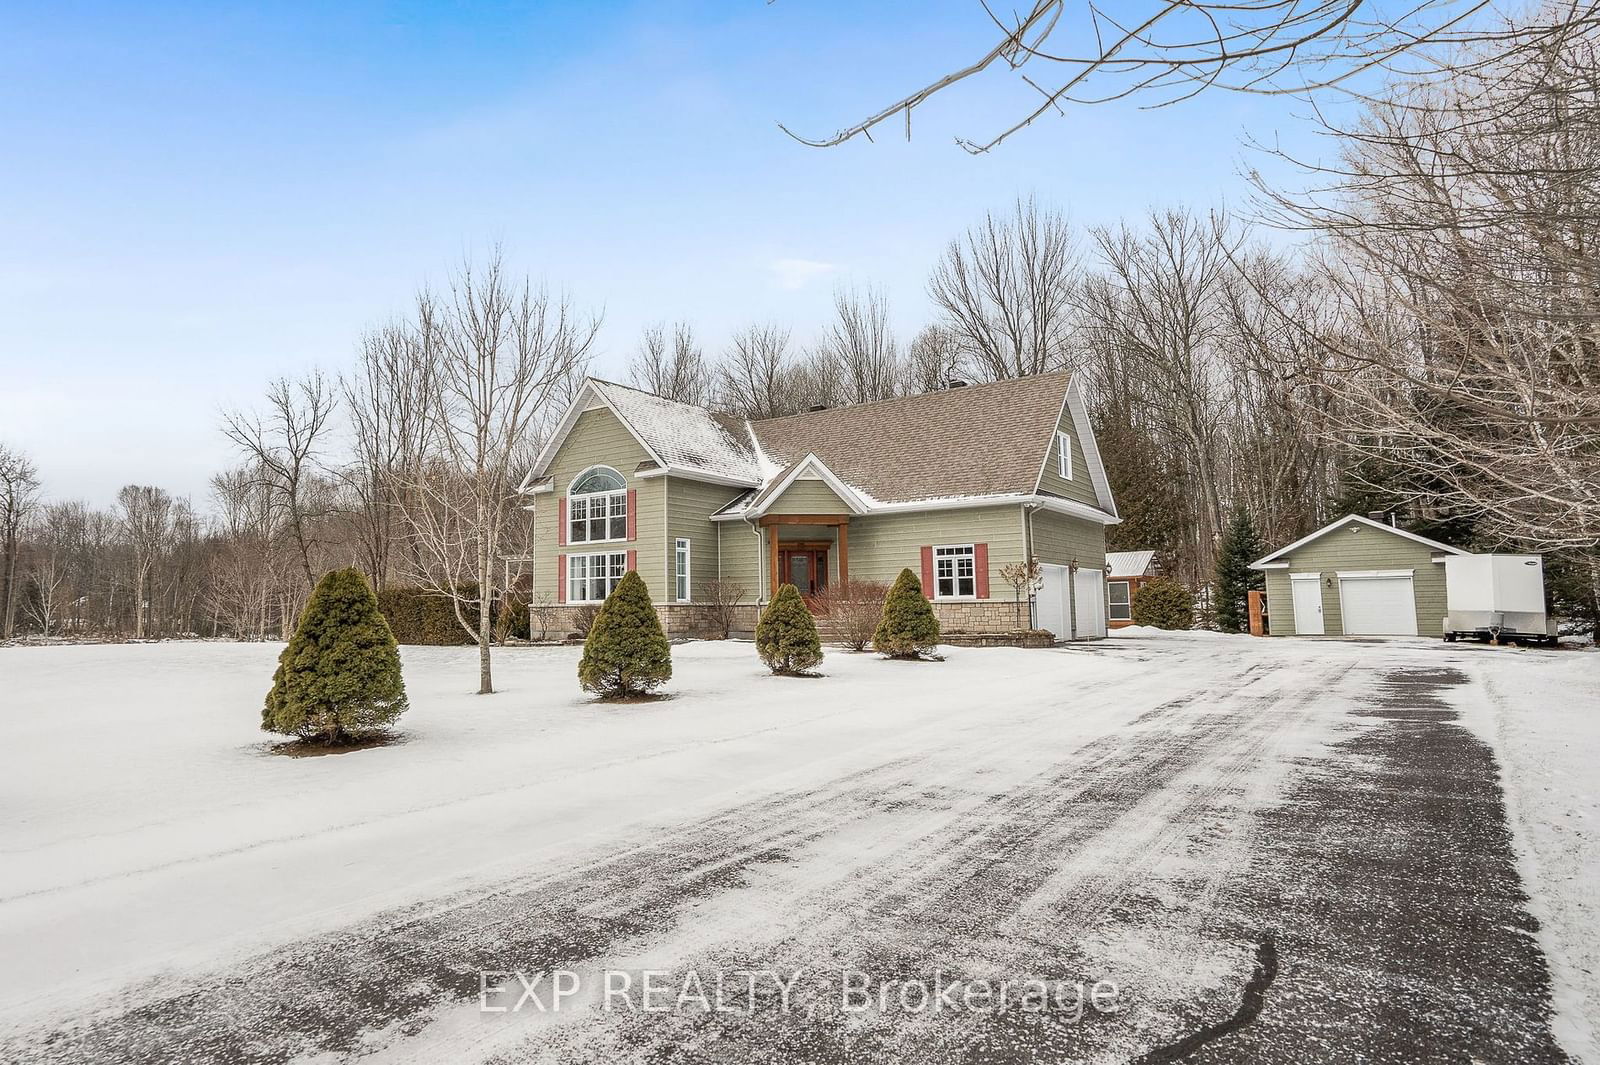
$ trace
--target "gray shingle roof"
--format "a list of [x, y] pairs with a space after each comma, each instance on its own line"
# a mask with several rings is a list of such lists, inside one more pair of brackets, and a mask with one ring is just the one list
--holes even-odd
[[695, 406], [665, 399], [648, 392], [607, 381], [591, 378], [591, 383], [599, 390], [644, 444], [670, 466], [758, 484], [761, 479], [752, 446], [740, 420]]
[[[659, 397], [631, 387], [596, 379], [589, 381], [647, 446], [670, 467], [767, 488], [785, 472], [811, 453], [870, 503], [909, 503], [1033, 492], [1072, 378], [1063, 371], [752, 422]], [[754, 491], [718, 513], [736, 512], [759, 498]]]
[[889, 503], [1033, 492], [1064, 402], [1071, 375], [1064, 372], [1034, 376], [753, 422], [750, 427], [769, 463], [785, 468], [812, 452], [837, 476], [877, 502]]

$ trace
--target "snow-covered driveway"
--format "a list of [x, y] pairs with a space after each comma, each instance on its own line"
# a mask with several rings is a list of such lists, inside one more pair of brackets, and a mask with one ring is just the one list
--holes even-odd
[[[1600, 655], [1448, 648], [1441, 644], [1266, 641], [1197, 636], [1032, 651], [952, 649], [945, 664], [916, 665], [831, 653], [820, 681], [763, 677], [747, 643], [679, 646], [671, 701], [616, 707], [592, 705], [575, 689], [575, 649], [509, 649], [496, 658], [501, 695], [475, 698], [471, 651], [411, 648], [404, 653], [413, 706], [402, 745], [310, 759], [269, 755], [255, 726], [276, 647], [204, 644], [0, 650], [0, 1059], [38, 1061], [535, 1060], [1286, 1061], [1564, 1061], [1551, 1021], [1550, 967], [1530, 916], [1488, 737], [1530, 689], [1593, 702]], [[876, 989], [1036, 980], [1117, 990], [1097, 1008], [924, 1008], [900, 994], [858, 1010], [841, 986], [859, 976]], [[560, 1011], [484, 1012], [485, 971], [569, 971], [578, 990]], [[1560, 1039], [1581, 1050], [1590, 995], [1583, 954], [1555, 958]], [[609, 974], [667, 970], [668, 1009], [603, 996]], [[678, 994], [689, 974], [732, 988], [709, 1010]], [[1535, 884], [1534, 910], [1579, 921], [1573, 900]], [[1533, 868], [1538, 834], [1522, 833], [1522, 869]]]

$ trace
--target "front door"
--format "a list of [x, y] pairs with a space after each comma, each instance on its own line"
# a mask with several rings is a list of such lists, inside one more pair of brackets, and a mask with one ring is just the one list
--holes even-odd
[[827, 586], [827, 549], [804, 548], [800, 549], [784, 549], [780, 551], [779, 573], [781, 582], [794, 584], [803, 597], [813, 596]]

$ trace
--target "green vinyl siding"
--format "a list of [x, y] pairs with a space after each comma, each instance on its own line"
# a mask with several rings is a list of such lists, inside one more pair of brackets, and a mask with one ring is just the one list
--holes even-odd
[[720, 579], [738, 584], [746, 590], [741, 602], [757, 602], [763, 594], [764, 568], [764, 539], [747, 521], [716, 521], [718, 541]]
[[850, 508], [823, 480], [803, 477], [794, 481], [767, 509], [768, 514], [841, 514], [850, 512]]
[[1444, 565], [1432, 560], [1438, 549], [1390, 532], [1353, 521], [1347, 522], [1275, 561], [1289, 563], [1288, 569], [1266, 570], [1268, 609], [1272, 635], [1295, 635], [1291, 584], [1291, 573], [1318, 573], [1326, 635], [1340, 635], [1344, 632], [1337, 575], [1338, 571], [1412, 570], [1418, 635], [1442, 635], [1446, 606]]
[[[666, 580], [666, 563], [671, 550], [665, 534], [665, 478], [639, 479], [634, 472], [639, 464], [650, 459], [647, 452], [607, 408], [595, 408], [581, 413], [545, 472], [553, 478], [554, 492], [534, 495], [533, 595], [556, 599], [557, 555], [574, 553], [637, 550], [637, 567], [653, 599], [660, 603], [671, 589]], [[637, 490], [634, 540], [560, 546], [557, 525], [559, 504], [576, 475], [594, 465], [608, 465], [623, 477], [627, 488]]]
[[1040, 491], [1059, 496], [1099, 508], [1100, 504], [1089, 475], [1086, 458], [1069, 412], [1063, 411], [1058, 427], [1059, 432], [1067, 433], [1071, 440], [1072, 449], [1071, 480], [1060, 477], [1058, 437], [1052, 434], [1040, 484]]
[[988, 544], [990, 597], [1000, 598], [1006, 585], [998, 569], [1023, 557], [1021, 506], [1011, 504], [986, 507], [960, 508], [887, 515], [857, 516], [849, 524], [849, 575], [853, 579], [891, 582], [906, 567], [921, 578], [921, 550], [923, 546], [980, 543]]
[[[706, 585], [719, 577], [719, 537], [726, 531], [710, 520], [710, 515], [741, 494], [743, 489], [671, 476], [662, 479], [666, 484], [667, 565], [662, 575], [669, 595], [663, 602], [675, 601], [672, 594], [676, 589], [676, 541], [680, 538], [690, 539], [691, 547], [691, 602], [705, 602], [708, 598]], [[753, 541], [754, 537], [746, 531], [744, 537]]]
[[1036, 508], [1031, 514], [1032, 551], [1042, 564], [1069, 565], [1075, 562], [1082, 566], [1101, 567], [1105, 562], [1105, 526], [1100, 523]]

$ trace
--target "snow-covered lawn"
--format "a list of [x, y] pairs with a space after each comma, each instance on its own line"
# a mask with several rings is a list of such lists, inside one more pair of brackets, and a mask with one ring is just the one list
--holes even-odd
[[[1516, 651], [1402, 641], [1362, 643], [1139, 634], [1051, 651], [948, 649], [944, 664], [909, 664], [832, 652], [818, 681], [766, 677], [747, 643], [679, 645], [669, 701], [621, 706], [595, 705], [576, 688], [576, 648], [513, 648], [496, 653], [497, 695], [477, 697], [472, 649], [404, 649], [411, 703], [399, 745], [303, 759], [275, 755], [256, 725], [278, 647], [209, 643], [0, 649], [0, 1052], [5, 1036], [153, 1001], [280, 949], [308, 960], [307, 942], [393, 914], [454, 914], [468, 898], [571, 898], [562, 913], [623, 913], [630, 936], [590, 957], [680, 960], [747, 950], [809, 959], [887, 934], [892, 923], [941, 924], [965, 907], [1003, 909], [1081, 939], [1074, 956], [1144, 982], [1140, 1038], [1154, 1043], [1201, 1004], [1237, 999], [1250, 948], [1219, 930], [1217, 912], [1262, 861], [1255, 838], [1301, 777], [1361, 728], [1377, 677], [1449, 668], [1470, 679], [1443, 696], [1500, 755], [1518, 856], [1554, 975], [1558, 1033], [1569, 1051], [1590, 1052], [1596, 985], [1600, 653]], [[425, 1032], [388, 1033], [362, 1050], [454, 1061], [513, 1045], [527, 1030], [486, 1030], [472, 1005], [440, 1001]], [[1167, 916], [1103, 918], [1157, 900]], [[967, 954], [992, 957], [997, 941], [975, 931]], [[926, 884], [931, 897], [901, 896], [907, 882]]]
[[1600, 1062], [1600, 863], [1600, 652], [1589, 650], [1534, 657], [1486, 650], [1479, 658], [1469, 660], [1469, 672], [1478, 678], [1487, 697], [1465, 719], [1495, 748], [1502, 767], [1508, 808], [1523, 876], [1532, 896], [1532, 911], [1542, 924], [1541, 940], [1553, 965], [1561, 1033], [1569, 1046], [1580, 1050], [1585, 1061]]

